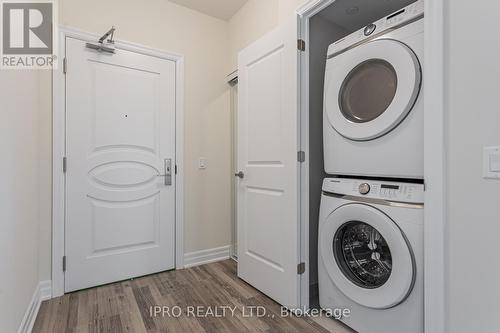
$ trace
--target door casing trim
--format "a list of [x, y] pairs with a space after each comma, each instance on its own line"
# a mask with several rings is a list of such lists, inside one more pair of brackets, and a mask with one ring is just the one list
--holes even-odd
[[[65, 38], [70, 37], [85, 41], [94, 42], [99, 39], [99, 35], [67, 27], [59, 26], [59, 53], [56, 58], [58, 68], [52, 71], [52, 186], [52, 297], [64, 295], [64, 276], [62, 259], [65, 253], [65, 175], [62, 167], [65, 154], [65, 75], [63, 71], [63, 63], [65, 56]], [[183, 166], [184, 162], [184, 59], [183, 55], [152, 48], [126, 41], [118, 40], [114, 43], [116, 48], [168, 60], [174, 61], [176, 65], [176, 140], [175, 144], [176, 154], [175, 158], [177, 167], [175, 195], [176, 200], [175, 207], [175, 265], [176, 269], [184, 268], [184, 170]]]

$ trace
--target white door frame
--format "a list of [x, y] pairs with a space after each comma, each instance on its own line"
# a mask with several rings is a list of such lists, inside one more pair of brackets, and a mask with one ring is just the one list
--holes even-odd
[[234, 173], [236, 173], [237, 163], [237, 111], [238, 103], [237, 99], [238, 79], [238, 71], [236, 70], [226, 77], [226, 79], [230, 87], [231, 120], [231, 175], [230, 173], [231, 181], [231, 234], [230, 257], [237, 262], [237, 213], [236, 208], [238, 183], [235, 178]]
[[[99, 39], [99, 35], [65, 27], [59, 27], [59, 53], [57, 59], [57, 69], [52, 71], [52, 87], [53, 117], [52, 121], [53, 131], [52, 159], [53, 165], [52, 177], [53, 189], [52, 197], [53, 201], [52, 206], [53, 211], [52, 218], [52, 297], [64, 295], [64, 276], [62, 259], [65, 252], [65, 176], [63, 170], [63, 158], [65, 154], [65, 140], [66, 136], [65, 121], [65, 75], [63, 71], [63, 60], [65, 56], [65, 46], [66, 36], [95, 43]], [[155, 57], [174, 61], [176, 65], [176, 159], [177, 170], [175, 194], [176, 200], [175, 207], [175, 269], [180, 269], [184, 267], [183, 228], [184, 207], [183, 203], [184, 187], [183, 157], [184, 137], [184, 57], [181, 55], [147, 47], [134, 43], [118, 40], [114, 43], [116, 48]]]
[[[425, 131], [424, 154], [425, 193], [424, 228], [424, 261], [425, 333], [440, 333], [445, 332], [446, 326], [445, 308], [446, 304], [445, 283], [445, 259], [447, 243], [446, 231], [446, 141], [444, 71], [444, 21], [444, 0], [426, 0], [425, 4], [424, 33], [425, 38], [424, 73], [424, 79], [426, 83], [424, 87], [424, 125]], [[306, 53], [301, 59], [300, 79], [301, 91], [300, 107], [301, 117], [301, 125], [300, 132], [301, 143], [298, 150], [306, 151], [306, 160], [301, 169], [301, 226], [302, 234], [301, 256], [306, 262], [306, 273], [309, 269], [309, 204], [308, 195], [309, 191], [308, 136], [309, 121], [308, 117], [309, 99], [309, 92], [308, 88], [309, 76], [308, 68], [309, 56], [307, 49], [309, 42], [309, 22], [310, 18], [326, 7], [332, 4], [336, 0], [311, 0], [297, 10], [298, 15], [301, 16], [300, 37], [306, 41]], [[303, 274], [301, 281], [301, 298], [302, 306], [309, 307], [309, 274]]]

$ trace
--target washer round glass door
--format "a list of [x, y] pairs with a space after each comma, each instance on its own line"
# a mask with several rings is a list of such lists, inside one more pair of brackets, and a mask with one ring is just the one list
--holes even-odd
[[384, 135], [399, 125], [412, 109], [420, 92], [421, 82], [421, 71], [420, 64], [415, 54], [406, 44], [390, 39], [379, 39], [354, 48], [338, 55], [328, 60], [325, 78], [325, 94], [324, 99], [325, 111], [332, 127], [341, 135], [351, 140], [362, 141], [372, 140]]
[[333, 239], [333, 253], [337, 264], [341, 269], [345, 276], [349, 278], [353, 283], [363, 288], [371, 289], [381, 287], [390, 277], [392, 270], [392, 258], [390, 249], [386, 241], [377, 229], [370, 225], [359, 221], [349, 221], [342, 225], [337, 231]]
[[333, 212], [320, 224], [319, 235], [319, 247], [321, 259], [333, 283], [349, 298], [363, 306], [380, 309], [390, 308], [397, 305], [406, 299], [413, 287], [415, 278], [415, 261], [410, 246], [402, 232], [393, 220], [376, 208], [365, 204], [352, 203], [340, 207]]

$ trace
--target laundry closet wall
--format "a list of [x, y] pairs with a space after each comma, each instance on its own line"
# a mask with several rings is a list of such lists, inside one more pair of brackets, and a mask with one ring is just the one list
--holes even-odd
[[[224, 77], [230, 70], [229, 63], [228, 23], [172, 3], [165, 0], [148, 0], [144, 1], [126, 0], [59, 0], [60, 23], [65, 26], [101, 35], [113, 25], [117, 28], [115, 38], [133, 42], [167, 51], [183, 54], [185, 58], [184, 155], [185, 188], [184, 193], [184, 243], [185, 253], [229, 245], [230, 241], [230, 113], [230, 93]], [[41, 243], [40, 247], [42, 280], [50, 279], [51, 271], [51, 225], [50, 216], [44, 216], [41, 233]], [[51, 124], [51, 107], [49, 98], [45, 103], [42, 123], [41, 140], [50, 142]], [[40, 153], [43, 157], [42, 165], [50, 165], [51, 155], [49, 143]], [[200, 156], [207, 157], [208, 165], [207, 170], [198, 170], [198, 160]], [[46, 75], [42, 88], [45, 94], [50, 94], [50, 75]], [[42, 191], [50, 194], [50, 181], [44, 181]], [[50, 179], [50, 167], [44, 169], [43, 179]], [[45, 206], [50, 207], [50, 199], [42, 199]], [[71, 72], [71, 59], [67, 69]]]

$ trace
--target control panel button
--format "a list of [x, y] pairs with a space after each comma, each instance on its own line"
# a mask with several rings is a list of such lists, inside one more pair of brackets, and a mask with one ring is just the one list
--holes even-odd
[[369, 193], [370, 191], [370, 185], [367, 183], [363, 183], [361, 184], [360, 184], [358, 189], [360, 194], [365, 195]]
[[369, 25], [365, 27], [364, 31], [364, 35], [367, 36], [371, 35], [375, 30], [376, 29], [376, 25], [374, 24], [369, 24]]

